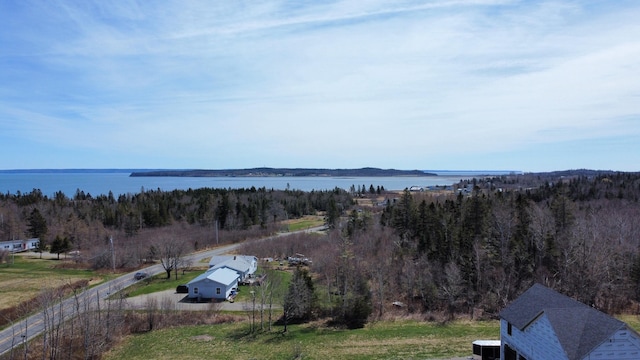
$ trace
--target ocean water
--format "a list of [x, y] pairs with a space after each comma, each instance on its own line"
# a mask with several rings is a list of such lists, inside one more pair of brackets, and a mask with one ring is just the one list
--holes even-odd
[[375, 188], [381, 186], [388, 190], [401, 190], [415, 186], [425, 187], [438, 185], [443, 186], [450, 185], [473, 176], [456, 175], [415, 177], [129, 177], [129, 173], [123, 172], [16, 172], [0, 172], [0, 191], [5, 194], [27, 193], [38, 188], [44, 195], [51, 196], [59, 191], [70, 197], [74, 196], [78, 190], [93, 196], [109, 194], [110, 190], [115, 196], [130, 193], [137, 193], [143, 190], [155, 190], [159, 189], [164, 191], [193, 189], [206, 187], [215, 188], [263, 188], [281, 190], [287, 189], [308, 191], [315, 190], [331, 190], [337, 187], [348, 191], [352, 185], [356, 188], [364, 186], [368, 190], [371, 184]]

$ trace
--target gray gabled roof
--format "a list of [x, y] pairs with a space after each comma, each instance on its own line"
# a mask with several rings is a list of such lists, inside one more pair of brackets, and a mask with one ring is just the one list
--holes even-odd
[[217, 264], [210, 269], [227, 268], [232, 269], [240, 272], [244, 274], [248, 273], [250, 269], [250, 264], [245, 261], [244, 259], [240, 258], [232, 258]]
[[253, 256], [237, 255], [223, 255], [219, 256], [213, 256], [209, 263], [209, 268], [217, 268], [226, 266], [246, 273], [251, 270], [252, 265], [252, 261], [257, 262], [257, 258]]
[[522, 331], [540, 316], [545, 314], [551, 324], [557, 337], [569, 360], [583, 359], [588, 353], [608, 339], [617, 331], [622, 328], [627, 328], [625, 323], [586, 305], [539, 284], [535, 284], [501, 312], [500, 317]]
[[201, 274], [197, 277], [190, 281], [187, 285], [196, 284], [206, 279], [216, 283], [223, 284], [228, 286], [232, 284], [238, 280], [238, 276], [236, 272], [230, 269], [226, 268], [218, 268], [218, 269], [207, 271]]

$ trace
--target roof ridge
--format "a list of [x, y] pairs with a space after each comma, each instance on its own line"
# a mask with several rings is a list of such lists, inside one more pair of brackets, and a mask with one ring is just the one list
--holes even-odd
[[501, 317], [522, 331], [542, 317], [546, 317], [568, 359], [573, 360], [581, 359], [622, 327], [625, 323], [579, 301], [540, 284], [535, 284], [516, 299], [500, 313]]

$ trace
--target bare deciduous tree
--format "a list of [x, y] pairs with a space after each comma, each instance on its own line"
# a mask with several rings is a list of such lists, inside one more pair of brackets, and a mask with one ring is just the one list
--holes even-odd
[[156, 242], [155, 249], [157, 250], [157, 254], [163, 267], [167, 274], [167, 279], [171, 278], [171, 272], [175, 270], [177, 280], [177, 273], [178, 269], [182, 264], [182, 260], [185, 250], [184, 242], [181, 241], [173, 236], [167, 235], [162, 237]]
[[441, 296], [447, 301], [447, 312], [450, 320], [453, 320], [455, 312], [455, 305], [464, 290], [463, 279], [461, 272], [457, 265], [453, 261], [445, 266], [445, 276], [444, 281], [441, 287]]

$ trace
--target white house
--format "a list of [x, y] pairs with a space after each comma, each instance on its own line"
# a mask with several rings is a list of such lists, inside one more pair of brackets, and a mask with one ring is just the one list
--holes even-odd
[[39, 241], [39, 238], [30, 238], [32, 239], [22, 240], [0, 241], [0, 250], [3, 250], [11, 252], [19, 252], [37, 249]]
[[209, 263], [209, 269], [227, 268], [236, 271], [238, 275], [238, 280], [242, 281], [256, 272], [258, 264], [258, 259], [254, 256], [232, 255], [226, 256], [213, 256]]
[[192, 280], [187, 284], [188, 288], [188, 297], [192, 299], [225, 299], [231, 294], [231, 290], [238, 287], [238, 275], [236, 271], [225, 268], [219, 268], [217, 269], [211, 269], [200, 275]]
[[503, 310], [500, 314], [501, 322], [501, 360], [564, 360], [625, 360], [640, 359], [640, 335], [625, 323], [586, 305], [539, 284], [535, 284]]

